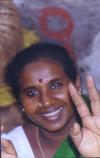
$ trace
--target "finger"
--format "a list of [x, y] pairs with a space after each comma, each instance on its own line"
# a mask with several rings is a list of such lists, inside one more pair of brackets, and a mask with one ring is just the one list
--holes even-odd
[[4, 125], [1, 125], [1, 133], [3, 133], [4, 129]]
[[78, 148], [82, 140], [82, 134], [80, 126], [78, 123], [75, 123], [71, 129], [70, 134], [71, 137], [76, 147]]
[[87, 76], [87, 85], [89, 94], [90, 102], [91, 100], [91, 105], [92, 113], [95, 115], [100, 115], [100, 97], [96, 89], [95, 84], [93, 80], [92, 76]]
[[1, 139], [1, 145], [4, 151], [9, 154], [16, 155], [16, 152], [12, 144], [9, 140], [3, 139]]
[[69, 88], [69, 92], [74, 103], [81, 118], [85, 118], [86, 116], [90, 116], [91, 115], [89, 110], [85, 102], [82, 98], [80, 94], [78, 92], [74, 85], [71, 83], [69, 83], [68, 90]]

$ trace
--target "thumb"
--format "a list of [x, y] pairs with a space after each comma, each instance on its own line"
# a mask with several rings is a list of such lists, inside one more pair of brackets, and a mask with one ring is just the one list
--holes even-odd
[[79, 124], [78, 123], [74, 123], [74, 124], [70, 131], [70, 135], [74, 143], [78, 150], [80, 144], [82, 140], [82, 132]]
[[1, 139], [1, 145], [4, 151], [9, 154], [16, 155], [17, 155], [14, 147], [11, 142], [11, 141], [5, 139]]

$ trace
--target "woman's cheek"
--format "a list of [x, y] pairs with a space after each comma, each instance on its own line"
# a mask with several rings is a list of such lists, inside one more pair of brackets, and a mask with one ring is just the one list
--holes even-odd
[[23, 99], [23, 102], [22, 102], [26, 112], [27, 114], [27, 112], [31, 114], [35, 113], [37, 110], [37, 106], [35, 102], [31, 99], [30, 100], [28, 99]]

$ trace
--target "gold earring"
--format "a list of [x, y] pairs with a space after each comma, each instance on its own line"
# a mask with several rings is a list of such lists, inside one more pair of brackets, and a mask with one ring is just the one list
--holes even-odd
[[24, 110], [26, 109], [22, 108], [22, 112], [26, 111]]
[[81, 87], [78, 92], [80, 96], [82, 93]]
[[38, 106], [41, 107], [42, 107], [42, 103], [38, 103]]

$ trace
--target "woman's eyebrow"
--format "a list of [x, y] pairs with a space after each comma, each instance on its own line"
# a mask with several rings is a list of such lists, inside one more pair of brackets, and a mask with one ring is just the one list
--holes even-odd
[[50, 83], [60, 81], [64, 81], [64, 79], [60, 78], [55, 78], [57, 79], [52, 79], [50, 82]]
[[31, 89], [32, 89], [36, 88], [33, 86], [29, 86], [22, 89], [23, 94], [24, 93]]

